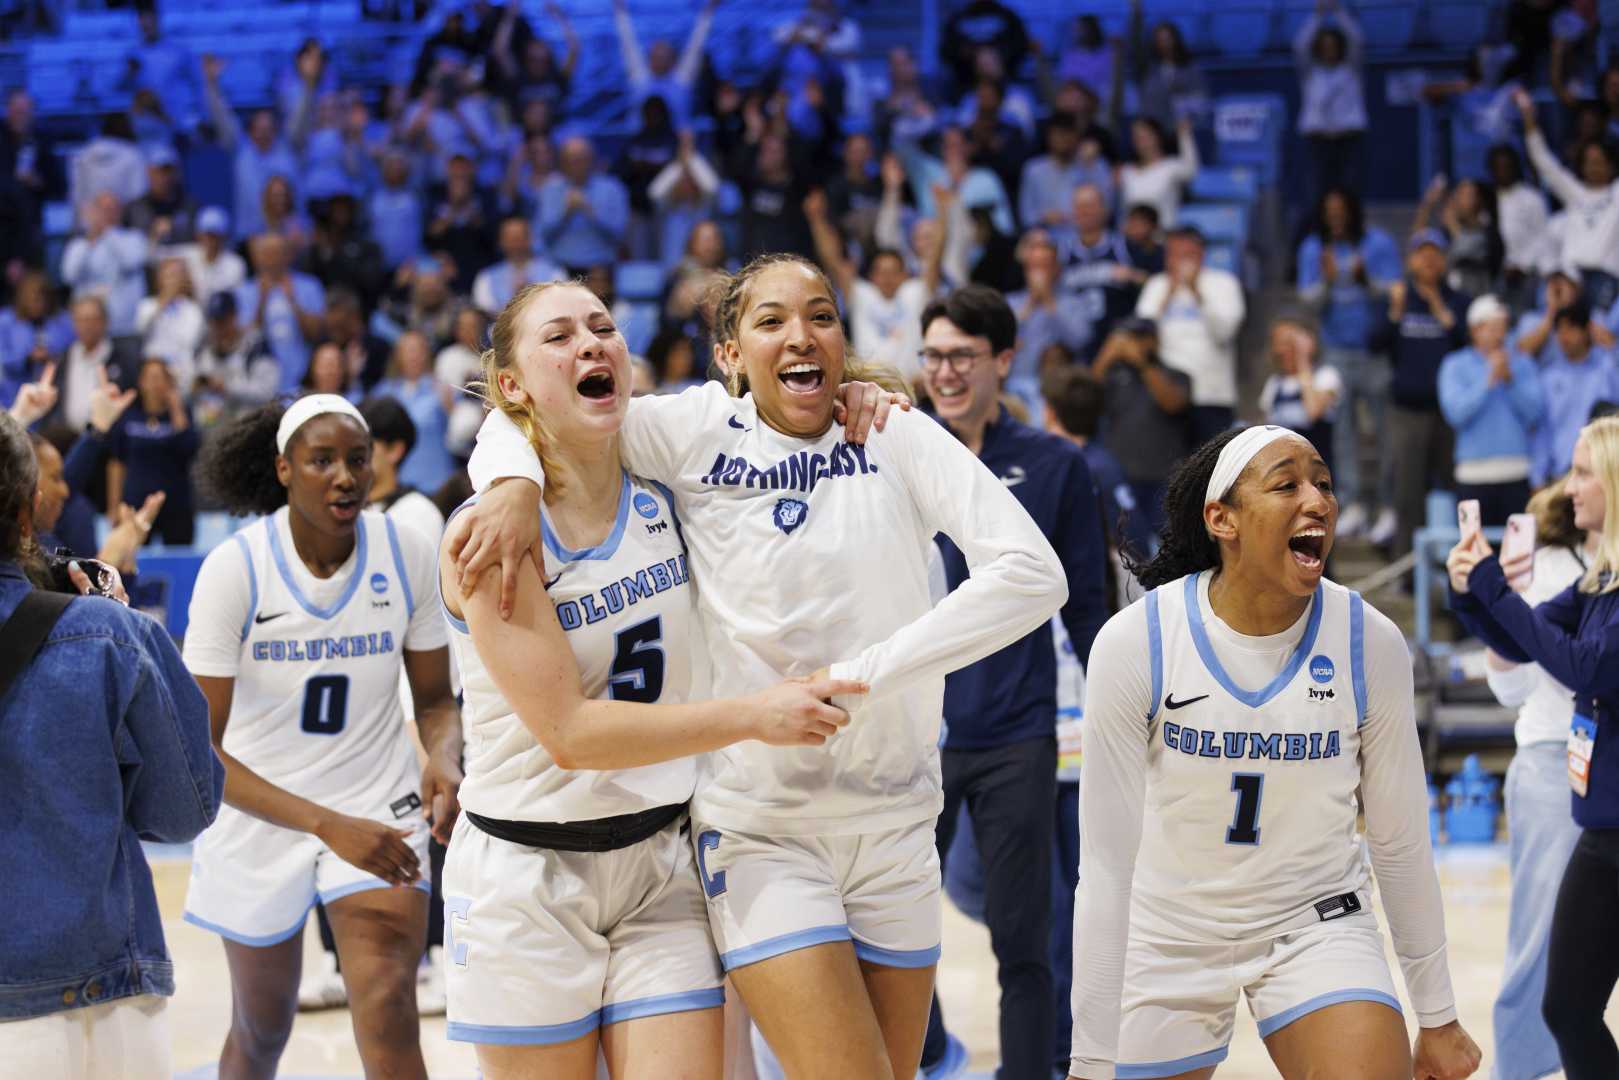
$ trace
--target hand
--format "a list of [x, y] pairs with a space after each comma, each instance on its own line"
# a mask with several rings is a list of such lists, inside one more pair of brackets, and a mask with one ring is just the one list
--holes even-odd
[[1479, 562], [1493, 554], [1488, 543], [1480, 533], [1475, 532], [1463, 538], [1454, 546], [1447, 559], [1446, 566], [1452, 588], [1458, 593], [1465, 594], [1468, 590], [1470, 574]]
[[464, 777], [460, 764], [442, 753], [435, 752], [428, 755], [421, 777], [421, 796], [425, 816], [434, 837], [440, 844], [448, 845], [455, 820], [459, 812], [458, 791]]
[[1481, 1063], [1481, 1051], [1457, 1020], [1440, 1027], [1421, 1029], [1416, 1040], [1413, 1055], [1413, 1080], [1463, 1080], [1475, 1072]]
[[1593, 341], [1599, 348], [1613, 348], [1616, 342], [1615, 335], [1601, 318], [1593, 318], [1589, 325]]
[[125, 573], [134, 573], [136, 568], [136, 553], [145, 544], [166, 497], [163, 492], [157, 492], [145, 498], [139, 511], [122, 502], [114, 515], [115, 521], [104, 540], [97, 554], [99, 559]]
[[1324, 246], [1321, 252], [1320, 265], [1320, 272], [1322, 281], [1329, 286], [1336, 282], [1337, 276], [1336, 258], [1332, 250]]
[[98, 385], [92, 392], [90, 400], [90, 425], [103, 435], [109, 432], [137, 396], [137, 390], [133, 388], [122, 391], [108, 378], [106, 371], [103, 367], [98, 369]]
[[214, 54], [205, 54], [201, 60], [203, 74], [206, 80], [211, 83], [216, 82], [225, 67], [225, 61]]
[[805, 216], [812, 222], [825, 221], [829, 204], [824, 190], [814, 187], [803, 200], [802, 207]]
[[[149, 238], [152, 243], [157, 244], [166, 241], [172, 232], [172, 219], [166, 215], [154, 218], [149, 231]], [[165, 298], [172, 299], [172, 290], [165, 290]]]
[[396, 886], [408, 886], [421, 878], [419, 859], [408, 843], [410, 832], [370, 820], [344, 815], [335, 815], [316, 829], [315, 835], [343, 860]]
[[[69, 563], [68, 570], [69, 579], [78, 590], [80, 595], [90, 595], [92, 591], [92, 582], [76, 560]], [[128, 607], [129, 600], [120, 571], [115, 567], [111, 567], [112, 581], [112, 589], [109, 598]]]
[[1448, 186], [1448, 177], [1443, 173], [1439, 173], [1434, 176], [1425, 190], [1423, 197], [1424, 202], [1434, 203], [1443, 196]]
[[1391, 319], [1397, 319], [1403, 314], [1407, 298], [1407, 284], [1403, 281], [1396, 281], [1389, 287], [1390, 315]]
[[846, 680], [833, 680], [818, 672], [813, 676], [791, 679], [742, 700], [750, 716], [747, 726], [754, 739], [776, 746], [820, 746], [849, 722], [849, 714], [826, 700], [837, 695], [860, 695], [869, 692], [867, 684]]
[[565, 206], [568, 211], [585, 211], [588, 207], [588, 201], [583, 192], [576, 188], [569, 190], [566, 199]]
[[313, 86], [320, 79], [324, 65], [324, 56], [319, 48], [309, 50], [296, 58], [296, 71], [301, 80], [307, 85]]
[[912, 406], [911, 398], [902, 393], [892, 393], [875, 384], [857, 381], [844, 383], [839, 387], [834, 403], [834, 418], [845, 427], [845, 441], [855, 445], [864, 445], [872, 429], [880, 432], [884, 429], [890, 410], [897, 405], [902, 411], [909, 411]]
[[524, 555], [532, 556], [537, 568], [544, 565], [540, 544], [539, 512], [540, 488], [530, 480], [508, 479], [491, 487], [477, 503], [458, 514], [448, 530], [448, 551], [457, 568], [459, 590], [463, 597], [470, 594], [483, 570], [497, 567], [501, 576], [499, 609], [502, 619], [509, 618], [515, 598], [517, 570]]
[[48, 363], [38, 381], [22, 385], [10, 410], [12, 416], [25, 428], [47, 415], [55, 405], [59, 394], [53, 384], [56, 367], [55, 363]]
[[1509, 359], [1504, 348], [1498, 348], [1486, 355], [1489, 368], [1488, 382], [1492, 385], [1503, 385], [1512, 381], [1512, 374]]
[[1534, 552], [1530, 550], [1521, 552], [1510, 559], [1503, 559], [1501, 563], [1503, 573], [1513, 591], [1522, 593], [1532, 581], [1532, 574], [1534, 558]]
[[1535, 105], [1527, 90], [1520, 87], [1512, 93], [1512, 99], [1518, 110], [1526, 131], [1533, 131], [1537, 121]]

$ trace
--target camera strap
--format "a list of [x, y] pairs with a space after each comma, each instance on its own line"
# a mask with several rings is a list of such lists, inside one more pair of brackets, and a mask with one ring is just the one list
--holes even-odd
[[0, 700], [4, 699], [12, 684], [28, 666], [71, 601], [73, 595], [35, 589], [26, 595], [0, 629]]

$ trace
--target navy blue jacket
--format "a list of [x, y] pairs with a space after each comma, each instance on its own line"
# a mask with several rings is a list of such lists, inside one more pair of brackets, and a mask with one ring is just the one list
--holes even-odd
[[[986, 428], [980, 460], [1002, 480], [1034, 519], [1057, 552], [1068, 581], [1069, 599], [1060, 614], [1080, 662], [1087, 662], [1092, 644], [1106, 618], [1105, 575], [1106, 551], [1096, 489], [1081, 449], [1068, 441], [1018, 422], [1002, 407], [996, 420]], [[1056, 710], [1056, 657], [1051, 627], [1044, 623], [1022, 639], [947, 677], [944, 702], [947, 749], [986, 749], [1041, 737], [1054, 737]], [[950, 589], [957, 587], [969, 576], [965, 559], [948, 537], [937, 536]]]
[[1574, 821], [1586, 829], [1619, 829], [1619, 591], [1599, 594], [1582, 593], [1576, 585], [1533, 609], [1507, 585], [1498, 560], [1493, 556], [1478, 563], [1470, 574], [1467, 594], [1451, 593], [1453, 608], [1467, 629], [1505, 658], [1519, 663], [1536, 662], [1552, 677], [1573, 690], [1575, 712], [1595, 721], [1597, 729], [1586, 796], [1571, 794]]
[[[161, 623], [109, 600], [88, 596], [71, 602], [28, 667], [0, 701], [0, 818], [0, 866], [5, 867], [7, 901], [14, 914], [0, 955], [0, 1022], [35, 1017], [141, 994], [172, 995], [175, 985], [153, 882], [139, 841], [188, 842], [212, 822], [220, 806], [225, 772], [211, 746], [208, 705]], [[16, 562], [0, 561], [0, 623], [8, 618], [32, 587]]]

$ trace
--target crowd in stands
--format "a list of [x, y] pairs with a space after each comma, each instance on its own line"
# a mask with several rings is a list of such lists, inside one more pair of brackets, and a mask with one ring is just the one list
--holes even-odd
[[[606, 301], [638, 357], [638, 390], [678, 391], [706, 375], [711, 280], [761, 251], [795, 251], [821, 262], [839, 289], [856, 352], [914, 374], [923, 307], [942, 290], [976, 281], [1006, 292], [1021, 323], [1007, 393], [1040, 421], [1052, 380], [1095, 384], [1078, 436], [1103, 444], [1119, 464], [1132, 533], [1149, 545], [1171, 464], [1242, 414], [1309, 430], [1336, 469], [1345, 532], [1405, 551], [1431, 486], [1457, 486], [1481, 498], [1490, 525], [1568, 467], [1574, 434], [1596, 402], [1619, 400], [1614, 334], [1619, 321], [1619, 69], [1596, 70], [1591, 4], [1509, 3], [1510, 47], [1479, 48], [1463, 81], [1431, 82], [1425, 94], [1454, 112], [1453, 178], [1436, 177], [1404, 239], [1367, 223], [1361, 195], [1369, 147], [1361, 33], [1350, 5], [1322, 0], [1293, 41], [1301, 98], [1293, 127], [1309, 165], [1290, 304], [1264, 336], [1273, 370], [1258, 398], [1245, 398], [1238, 344], [1251, 300], [1237, 276], [1208, 264], [1204, 236], [1178, 221], [1212, 111], [1208, 83], [1173, 21], [1147, 26], [1138, 1], [1125, 35], [1109, 39], [1095, 16], [1077, 16], [1061, 44], [1044, 44], [999, 0], [948, 5], [937, 68], [896, 47], [880, 80], [856, 64], [862, 28], [832, 0], [811, 0], [769, 29], [776, 60], [764, 79], [745, 86], [717, 74], [706, 53], [718, 0], [693, 8], [685, 41], [644, 40], [621, 0], [613, 12], [632, 133], [607, 139], [569, 115], [580, 41], [557, 6], [530, 20], [520, 3], [455, 5], [423, 42], [414, 69], [375, 101], [343, 82], [318, 39], [308, 40], [274, 81], [274, 105], [244, 111], [225, 93], [224, 61], [165, 39], [156, 10], [138, 6], [142, 38], [127, 60], [128, 110], [106, 117], [65, 169], [25, 90], [10, 93], [0, 134], [0, 250], [9, 302], [0, 313], [0, 406], [51, 374], [49, 409], [35, 427], [71, 450], [105, 384], [133, 392], [77, 491], [116, 522], [123, 504], [168, 491], [158, 530], [166, 544], [190, 541], [190, 463], [212, 424], [277, 397], [313, 391], [397, 398], [417, 430], [401, 482], [431, 492], [459, 473], [482, 411], [468, 391], [489, 322], [524, 283], [579, 276]], [[204, 206], [186, 190], [181, 155], [200, 142], [229, 153], [231, 199]], [[75, 230], [56, 260], [46, 260], [44, 212], [52, 201], [71, 205]]]

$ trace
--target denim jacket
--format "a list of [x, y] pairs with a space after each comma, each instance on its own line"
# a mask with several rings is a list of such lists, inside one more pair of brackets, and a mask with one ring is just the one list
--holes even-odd
[[[86, 596], [72, 601], [28, 667], [0, 700], [0, 864], [7, 881], [0, 891], [14, 917], [0, 944], [0, 1021], [25, 1019], [139, 994], [172, 995], [174, 982], [153, 884], [139, 841], [189, 842], [215, 818], [223, 795], [224, 771], [211, 746], [208, 705], [160, 623], [108, 600]], [[7, 619], [31, 587], [17, 563], [0, 560], [0, 621]]]

